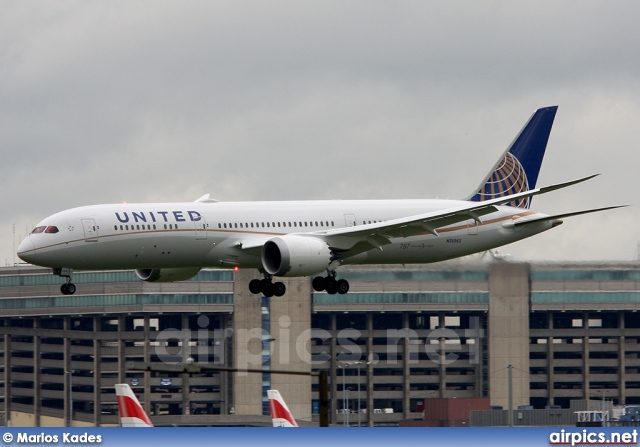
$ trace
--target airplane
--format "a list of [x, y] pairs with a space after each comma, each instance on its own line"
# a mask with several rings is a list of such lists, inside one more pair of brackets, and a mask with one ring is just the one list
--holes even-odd
[[566, 217], [618, 208], [612, 206], [548, 216], [530, 209], [532, 197], [586, 181], [596, 175], [536, 189], [538, 176], [557, 109], [552, 106], [536, 110], [524, 127], [479, 185], [468, 197], [457, 200], [424, 199], [386, 200], [334, 200], [219, 202], [207, 194], [193, 202], [179, 203], [134, 203], [85, 206], [60, 212], [43, 219], [18, 247], [17, 254], [22, 260], [32, 264], [53, 268], [53, 273], [67, 279], [60, 292], [66, 295], [75, 293], [77, 287], [71, 282], [72, 270], [134, 270], [139, 280], [163, 282], [187, 280], [193, 277], [203, 268], [257, 269], [262, 276], [249, 282], [250, 292], [268, 297], [285, 295], [286, 286], [273, 278], [314, 276], [312, 286], [315, 291], [345, 294], [350, 290], [348, 280], [337, 278], [337, 268], [343, 265], [431, 263], [482, 252], [539, 234], [561, 224]]
[[115, 384], [121, 427], [154, 427], [151, 421], [128, 384]]
[[269, 401], [270, 413], [274, 427], [299, 427], [296, 421], [278, 390], [267, 390], [267, 394]]

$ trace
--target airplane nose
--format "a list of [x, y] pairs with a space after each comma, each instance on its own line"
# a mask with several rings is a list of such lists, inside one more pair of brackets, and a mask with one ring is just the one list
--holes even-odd
[[22, 241], [17, 250], [17, 254], [19, 258], [26, 262], [31, 263], [35, 263], [36, 254], [36, 250], [35, 246], [29, 237], [27, 237]]

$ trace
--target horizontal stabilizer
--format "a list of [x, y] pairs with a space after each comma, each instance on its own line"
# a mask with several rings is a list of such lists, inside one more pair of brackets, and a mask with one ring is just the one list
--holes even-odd
[[521, 226], [537, 222], [549, 221], [553, 221], [575, 216], [609, 210], [619, 208], [627, 207], [629, 205], [618, 205], [616, 206], [611, 206], [593, 209], [579, 211], [548, 216], [544, 216], [539, 218], [529, 219], [523, 219], [519, 221], [513, 223], [514, 227]]

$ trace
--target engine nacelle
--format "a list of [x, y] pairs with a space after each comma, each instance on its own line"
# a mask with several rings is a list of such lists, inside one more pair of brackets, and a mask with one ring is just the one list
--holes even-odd
[[201, 269], [199, 268], [165, 268], [163, 269], [139, 269], [135, 270], [137, 277], [143, 281], [150, 282], [170, 282], [187, 280], [195, 276]]
[[287, 235], [280, 237], [276, 237], [271, 239], [265, 243], [262, 249], [262, 261], [263, 267], [268, 274], [275, 276], [309, 276], [324, 271], [332, 261], [332, 254], [327, 244], [323, 241], [314, 237], [310, 237], [293, 235]]

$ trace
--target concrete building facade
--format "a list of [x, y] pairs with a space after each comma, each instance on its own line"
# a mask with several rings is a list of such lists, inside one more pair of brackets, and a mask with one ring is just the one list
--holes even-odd
[[[117, 424], [114, 383], [129, 383], [157, 425], [268, 425], [265, 389], [279, 388], [299, 422], [312, 424], [317, 420], [318, 382], [313, 376], [269, 374], [268, 369], [308, 372], [324, 369], [329, 373], [332, 424], [395, 425], [399, 420], [420, 418], [424, 398], [489, 397], [492, 405], [506, 406], [508, 364], [512, 366], [514, 406], [533, 405], [536, 409], [555, 404], [567, 409], [574, 399], [605, 399], [624, 404], [640, 404], [640, 265], [636, 263], [583, 264], [539, 264], [458, 262], [425, 266], [344, 268], [340, 273], [350, 279], [351, 289], [346, 296], [312, 292], [308, 278], [287, 280], [287, 296], [267, 300], [248, 293], [247, 282], [256, 272], [204, 270], [192, 280], [179, 283], [143, 283], [131, 272], [79, 272], [73, 275], [79, 291], [71, 296], [59, 295], [59, 279], [46, 270], [29, 266], [0, 268], [0, 400], [6, 422], [16, 425], [42, 425]], [[198, 375], [126, 371], [126, 361], [183, 362], [187, 360], [223, 368], [263, 368], [262, 375], [210, 370]]]

